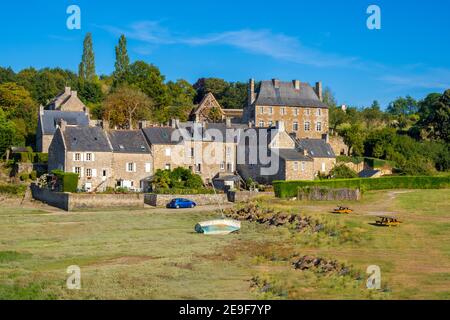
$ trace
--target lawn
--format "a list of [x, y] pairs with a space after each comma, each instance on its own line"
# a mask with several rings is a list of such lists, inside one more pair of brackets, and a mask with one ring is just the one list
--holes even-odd
[[[360, 203], [347, 203], [355, 209], [355, 214], [348, 216], [336, 216], [328, 213], [336, 203], [316, 202], [294, 202], [286, 200], [266, 199], [259, 200], [262, 206], [313, 216], [342, 231], [337, 238], [321, 234], [296, 233], [284, 227], [272, 227], [245, 222], [240, 233], [228, 236], [210, 237], [196, 234], [193, 227], [198, 221], [217, 217], [216, 213], [193, 210], [168, 212], [151, 209], [63, 213], [37, 208], [20, 208], [10, 205], [3, 205], [0, 214], [0, 299], [276, 299], [450, 299], [450, 190], [390, 191], [367, 192]], [[337, 260], [350, 266], [361, 274], [360, 278], [292, 269], [290, 260], [295, 254], [319, 256]], [[400, 228], [381, 228], [370, 225], [377, 214], [396, 212], [405, 223]], [[382, 290], [372, 291], [365, 289], [365, 270], [370, 265], [380, 265], [382, 277]], [[82, 290], [68, 290], [66, 286], [66, 267], [77, 264], [81, 269]]]

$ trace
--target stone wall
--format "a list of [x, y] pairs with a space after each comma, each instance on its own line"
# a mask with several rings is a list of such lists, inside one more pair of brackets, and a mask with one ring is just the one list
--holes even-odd
[[266, 196], [274, 197], [274, 193], [272, 192], [259, 192], [245, 191], [239, 192], [231, 191], [229, 192], [228, 193], [228, 201], [237, 203], [244, 202], [248, 202], [254, 199], [259, 197]]
[[169, 195], [145, 194], [145, 204], [156, 207], [165, 207], [172, 199], [177, 198], [183, 198], [191, 200], [195, 202], [198, 206], [209, 205], [218, 205], [218, 203], [228, 203], [227, 194], [209, 194], [187, 195]]
[[344, 200], [357, 201], [361, 199], [361, 193], [359, 189], [347, 189], [349, 188], [338, 189], [324, 188], [315, 187], [311, 188], [307, 188], [299, 189], [298, 196], [298, 200], [323, 201], [342, 201]]
[[42, 189], [32, 183], [31, 189], [33, 198], [58, 208], [68, 211], [79, 209], [113, 208], [144, 208], [144, 195], [142, 194], [82, 194], [55, 192], [48, 189]]

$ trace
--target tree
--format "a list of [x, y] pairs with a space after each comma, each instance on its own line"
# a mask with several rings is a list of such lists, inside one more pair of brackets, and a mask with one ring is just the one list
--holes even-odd
[[104, 108], [105, 118], [109, 119], [113, 125], [116, 125], [122, 128], [132, 129], [136, 121], [151, 119], [153, 102], [143, 92], [130, 87], [124, 86], [118, 88], [107, 97], [104, 102]]
[[155, 108], [160, 111], [169, 105], [169, 99], [167, 87], [164, 82], [165, 78], [156, 66], [148, 64], [143, 61], [137, 61], [130, 65], [126, 74], [125, 81], [131, 87], [138, 89], [144, 93], [153, 101]]
[[221, 106], [226, 109], [240, 109], [246, 106], [247, 100], [247, 84], [240, 82], [230, 83], [222, 79], [218, 78], [200, 78], [193, 86], [197, 93], [194, 103], [200, 103], [204, 96], [209, 92], [213, 94]]
[[14, 82], [15, 80], [15, 74], [11, 67], [6, 68], [0, 67], [0, 85], [1, 83], [10, 82]]
[[128, 69], [130, 62], [130, 61], [127, 50], [127, 41], [125, 36], [123, 35], [122, 34], [119, 40], [118, 46], [115, 47], [116, 60], [115, 64], [114, 79], [117, 83], [122, 83], [125, 79], [126, 73]]
[[418, 105], [417, 101], [410, 96], [406, 96], [405, 98], [400, 97], [390, 103], [387, 109], [387, 112], [393, 115], [411, 115], [417, 113], [418, 109]]
[[383, 117], [383, 112], [381, 111], [380, 106], [377, 100], [376, 100], [372, 103], [371, 107], [363, 109], [362, 111], [362, 115], [369, 129], [371, 128], [378, 123], [382, 121]]
[[85, 80], [90, 81], [94, 80], [96, 76], [95, 63], [95, 56], [93, 48], [92, 33], [87, 33], [84, 40], [83, 45], [83, 51], [82, 60], [79, 66], [79, 78]]
[[431, 108], [427, 109], [427, 111], [423, 113], [424, 118], [420, 120], [420, 124], [428, 133], [430, 138], [447, 142], [445, 143], [450, 143], [450, 88], [444, 92], [444, 94], [440, 98], [433, 103]]
[[4, 154], [9, 147], [16, 145], [23, 145], [25, 141], [23, 138], [18, 136], [16, 132], [16, 128], [13, 122], [7, 119], [5, 112], [0, 108], [0, 157]]
[[323, 102], [330, 108], [336, 108], [337, 106], [337, 102], [332, 91], [329, 87], [326, 87], [323, 92]]
[[339, 133], [343, 138], [345, 143], [349, 148], [348, 155], [362, 156], [364, 149], [364, 134], [362, 128], [357, 124], [353, 124], [351, 125], [345, 125], [338, 129]]
[[358, 176], [358, 174], [353, 170], [344, 164], [340, 164], [338, 165], [337, 165], [331, 170], [329, 175], [334, 179], [342, 179], [357, 178]]

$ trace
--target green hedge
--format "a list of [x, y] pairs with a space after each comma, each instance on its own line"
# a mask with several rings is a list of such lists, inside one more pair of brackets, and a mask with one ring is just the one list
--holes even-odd
[[298, 193], [298, 188], [318, 186], [317, 187], [362, 189], [362, 191], [392, 189], [431, 189], [450, 188], [450, 176], [440, 177], [436, 176], [430, 177], [432, 176], [393, 176], [391, 177], [384, 177], [372, 179], [370, 178], [346, 179], [327, 180], [317, 181], [276, 181], [273, 183], [275, 195], [280, 198], [296, 197]]
[[59, 170], [53, 170], [52, 173], [56, 176], [57, 176], [58, 180], [61, 185], [62, 192], [70, 192], [72, 193], [77, 192], [78, 186], [78, 182], [79, 178], [78, 174], [74, 173], [70, 173]]
[[23, 152], [13, 153], [12, 157], [16, 163], [48, 163], [48, 155], [47, 153], [43, 153]]
[[337, 162], [340, 162], [347, 163], [351, 162], [355, 164], [359, 164], [363, 162], [369, 165], [370, 167], [375, 168], [382, 168], [386, 166], [390, 166], [390, 167], [394, 168], [398, 165], [393, 161], [386, 160], [375, 158], [365, 157], [343, 156], [338, 156], [337, 158]]
[[27, 186], [23, 185], [17, 185], [10, 184], [6, 185], [0, 185], [0, 194], [7, 194], [18, 195], [22, 195], [25, 193]]
[[158, 194], [179, 195], [183, 195], [202, 194], [214, 194], [214, 190], [212, 189], [207, 188], [187, 189], [181, 189], [173, 188], [171, 189], [155, 189], [152, 193]]

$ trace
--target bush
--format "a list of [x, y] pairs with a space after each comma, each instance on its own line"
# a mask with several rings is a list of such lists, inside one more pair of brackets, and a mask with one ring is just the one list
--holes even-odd
[[30, 179], [30, 174], [26, 173], [21, 173], [19, 177], [21, 181], [26, 181]]
[[53, 170], [52, 173], [53, 174], [58, 178], [58, 181], [61, 187], [61, 191], [64, 192], [70, 192], [72, 193], [77, 192], [78, 186], [78, 182], [79, 178], [78, 174], [74, 173], [69, 173], [59, 170]]
[[207, 188], [184, 189], [171, 188], [173, 189], [155, 189], [153, 193], [157, 194], [174, 195], [179, 195], [208, 194], [213, 194], [215, 193], [213, 189]]
[[275, 181], [273, 184], [276, 197], [283, 198], [296, 197], [298, 194], [298, 188], [311, 187], [346, 188], [354, 189], [358, 188], [363, 191], [393, 189], [431, 189], [450, 188], [450, 176], [441, 177], [417, 176], [394, 176], [392, 177], [384, 177], [372, 179], [368, 178], [348, 179], [342, 179], [318, 181]]
[[203, 187], [203, 182], [200, 176], [196, 174], [193, 174], [190, 170], [180, 167], [178, 167], [172, 171], [168, 170], [157, 170], [153, 179], [153, 184], [156, 189], [194, 189]]
[[29, 176], [31, 180], [35, 181], [37, 178], [37, 171], [32, 171]]
[[17, 152], [12, 155], [12, 159], [13, 158], [15, 163], [48, 163], [48, 155], [47, 153], [43, 153], [23, 152]]
[[334, 179], [344, 179], [348, 178], [350, 179], [357, 178], [358, 176], [358, 174], [353, 170], [344, 164], [342, 164], [335, 166], [330, 172], [330, 176]]
[[0, 194], [23, 195], [24, 194], [27, 187], [24, 185], [17, 185], [9, 184], [7, 185], [0, 185]]

